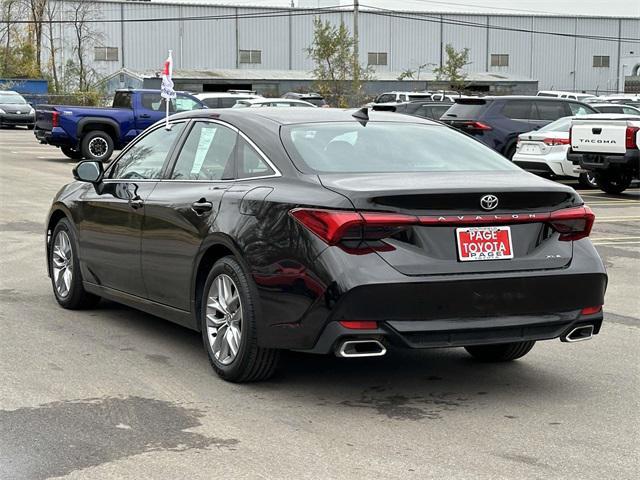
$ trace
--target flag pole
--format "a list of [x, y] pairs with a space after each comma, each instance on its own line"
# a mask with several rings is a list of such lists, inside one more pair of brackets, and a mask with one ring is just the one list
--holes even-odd
[[[165, 126], [166, 130], [169, 130], [170, 128], [168, 117], [169, 115], [169, 103], [171, 99], [170, 98], [166, 98], [166, 109], [165, 122]], [[170, 80], [172, 76], [172, 65], [173, 61], [172, 56], [172, 50], [169, 50], [169, 60], [168, 73]]]

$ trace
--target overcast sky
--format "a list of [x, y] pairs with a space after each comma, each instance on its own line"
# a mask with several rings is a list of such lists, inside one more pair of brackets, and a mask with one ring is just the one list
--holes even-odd
[[[454, 0], [450, 2], [442, 0], [360, 0], [360, 4], [383, 8], [402, 10], [419, 10], [524, 14], [530, 13], [545, 14], [579, 15], [626, 16], [640, 17], [640, 0]], [[291, 5], [291, 0], [151, 0], [158, 2], [206, 3], [213, 4], [242, 5], [277, 6], [287, 6]], [[319, 3], [323, 6], [348, 5], [352, 4], [353, 0], [294, 0], [294, 5], [315, 6]]]

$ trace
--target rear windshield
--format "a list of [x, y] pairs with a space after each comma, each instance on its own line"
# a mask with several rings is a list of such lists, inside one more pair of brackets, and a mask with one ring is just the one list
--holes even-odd
[[569, 132], [571, 125], [573, 117], [563, 117], [542, 127], [537, 131], [542, 132], [548, 131], [551, 132]]
[[446, 126], [387, 122], [369, 122], [364, 125], [358, 122], [323, 123], [301, 124], [283, 127], [281, 134], [284, 145], [298, 169], [306, 173], [332, 173], [336, 172], [353, 173], [455, 171], [485, 171], [518, 170], [516, 166], [497, 153], [475, 140]]
[[479, 117], [482, 111], [489, 105], [485, 102], [483, 103], [457, 103], [453, 104], [447, 112], [443, 115], [443, 119], [449, 120], [458, 119], [474, 119]]
[[319, 107], [321, 107], [327, 105], [327, 103], [324, 98], [320, 97], [301, 97], [300, 99], [310, 103]]

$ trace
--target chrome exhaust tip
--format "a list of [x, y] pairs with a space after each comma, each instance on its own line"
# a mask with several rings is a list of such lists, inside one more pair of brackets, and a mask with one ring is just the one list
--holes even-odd
[[335, 351], [336, 356], [345, 358], [368, 357], [384, 356], [388, 350], [378, 340], [370, 339], [365, 340], [348, 340], [341, 343]]
[[564, 342], [574, 343], [577, 342], [591, 339], [593, 337], [594, 325], [583, 325], [574, 328], [560, 340]]

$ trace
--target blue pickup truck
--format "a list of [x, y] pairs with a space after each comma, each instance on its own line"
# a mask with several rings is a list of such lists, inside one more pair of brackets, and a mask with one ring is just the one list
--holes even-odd
[[[114, 151], [122, 148], [145, 129], [163, 118], [166, 112], [166, 105], [158, 90], [136, 89], [116, 90], [112, 108], [47, 105], [39, 105], [36, 110], [36, 121], [34, 133], [39, 142], [59, 147], [66, 156], [73, 159], [86, 159], [102, 161], [108, 160]], [[177, 96], [170, 104], [170, 114], [207, 107], [198, 99], [187, 93], [177, 91]]]

